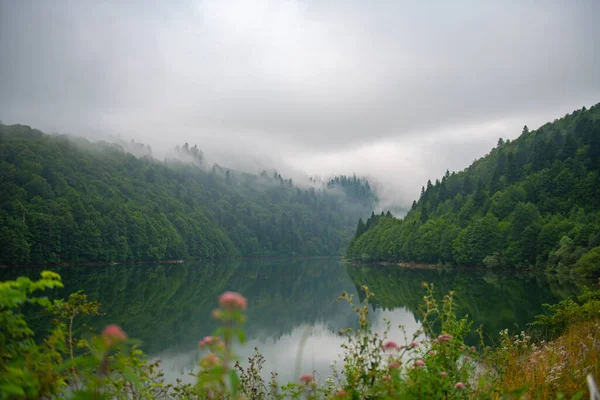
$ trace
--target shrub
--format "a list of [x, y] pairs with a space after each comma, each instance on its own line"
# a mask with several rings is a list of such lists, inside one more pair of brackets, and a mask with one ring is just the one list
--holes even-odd
[[553, 305], [544, 304], [550, 313], [547, 315], [538, 315], [530, 326], [536, 330], [539, 335], [546, 337], [555, 337], [564, 332], [566, 328], [574, 324], [582, 322], [592, 321], [600, 318], [600, 290], [593, 290], [588, 287], [583, 287], [582, 292], [576, 299], [569, 298]]
[[[369, 302], [373, 295], [366, 286], [360, 289], [366, 294], [363, 304], [355, 304], [353, 295], [344, 292], [338, 300], [348, 302], [358, 316], [358, 328], [339, 331], [344, 338], [342, 349], [342, 370], [333, 364], [330, 376], [321, 382], [307, 370], [296, 381], [280, 385], [274, 372], [268, 382], [262, 378], [263, 357], [258, 350], [245, 367], [236, 361], [233, 344], [246, 342], [243, 327], [248, 302], [242, 295], [232, 292], [222, 294], [212, 315], [220, 324], [213, 335], [200, 340], [199, 346], [205, 353], [198, 363], [195, 384], [165, 383], [159, 362], [150, 363], [134, 341], [118, 325], [107, 325], [100, 334], [74, 338], [74, 325], [78, 316], [99, 314], [99, 304], [88, 300], [82, 292], [73, 293], [67, 300], [55, 300], [34, 296], [37, 291], [62, 286], [59, 275], [45, 271], [38, 282], [24, 278], [0, 283], [0, 399], [70, 397], [74, 399], [315, 399], [378, 399], [415, 398], [450, 399], [518, 397], [526, 393], [544, 398], [562, 391], [577, 398], [583, 395], [581, 381], [586, 373], [600, 374], [600, 343], [598, 319], [600, 295], [588, 289], [575, 301], [571, 300], [549, 307], [554, 315], [537, 318], [536, 325], [560, 333], [569, 323], [577, 322], [555, 341], [534, 343], [528, 333], [509, 335], [507, 330], [501, 332], [499, 346], [492, 349], [468, 347], [463, 342], [472, 332], [469, 316], [456, 317], [453, 291], [446, 295], [440, 303], [434, 299], [434, 287], [423, 282], [422, 328], [409, 337], [388, 338], [389, 327], [381, 334], [373, 331], [369, 323]], [[37, 344], [19, 308], [25, 304], [39, 305], [55, 315], [53, 329]]]

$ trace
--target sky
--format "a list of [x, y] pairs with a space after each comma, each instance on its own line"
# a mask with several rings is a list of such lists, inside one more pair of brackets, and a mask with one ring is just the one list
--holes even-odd
[[0, 119], [5, 123], [23, 123], [48, 131], [85, 135], [117, 135], [150, 144], [156, 154], [186, 142], [198, 145], [210, 159], [227, 166], [245, 169], [275, 168], [290, 175], [354, 174], [371, 178], [386, 202], [407, 207], [419, 194], [421, 186], [449, 171], [460, 171], [494, 147], [499, 137], [515, 139], [526, 123], [532, 129], [576, 109], [600, 102], [600, 1], [430, 1], [426, 2], [335, 0], [102, 0], [0, 0]]

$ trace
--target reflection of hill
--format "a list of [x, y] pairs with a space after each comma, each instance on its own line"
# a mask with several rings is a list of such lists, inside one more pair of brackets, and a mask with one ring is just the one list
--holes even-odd
[[565, 295], [574, 294], [575, 287], [552, 282], [552, 287], [543, 275], [481, 271], [433, 270], [375, 266], [348, 266], [347, 271], [357, 288], [366, 284], [375, 295], [372, 304], [376, 308], [392, 309], [398, 307], [405, 307], [413, 312], [416, 318], [421, 317], [418, 308], [422, 303], [425, 292], [421, 287], [421, 282], [433, 283], [439, 298], [451, 290], [456, 292], [457, 315], [462, 316], [468, 314], [474, 322], [474, 327], [483, 324], [485, 336], [495, 337], [500, 330], [506, 328], [524, 329], [527, 323], [532, 321], [534, 317], [544, 311], [542, 304], [558, 302]]
[[[330, 259], [282, 259], [278, 260], [246, 260], [168, 265], [127, 265], [96, 267], [58, 267], [52, 268], [62, 275], [66, 288], [52, 295], [63, 298], [69, 292], [81, 289], [92, 299], [99, 300], [106, 315], [85, 322], [97, 329], [110, 322], [121, 324], [130, 335], [143, 341], [145, 350], [151, 355], [170, 351], [178, 354], [195, 348], [198, 340], [212, 332], [215, 326], [210, 316], [218, 295], [226, 290], [238, 291], [249, 298], [247, 330], [249, 340], [273, 340], [291, 332], [301, 324], [313, 325], [318, 322], [327, 324], [333, 332], [356, 323], [349, 305], [335, 301], [342, 291], [356, 293], [360, 285], [367, 285], [375, 294], [372, 304], [375, 308], [390, 309], [405, 307], [418, 317], [418, 307], [422, 302], [424, 292], [420, 285], [422, 281], [433, 282], [440, 296], [454, 289], [457, 294], [456, 304], [460, 315], [469, 314], [477, 326], [483, 323], [486, 334], [495, 336], [500, 329], [517, 326], [522, 328], [543, 310], [541, 304], [554, 302], [574, 292], [574, 288], [563, 281], [547, 281], [545, 276], [481, 271], [431, 270], [412, 270], [395, 267], [365, 266], [342, 266], [339, 261]], [[39, 277], [40, 269], [0, 269], [0, 280], [12, 279], [20, 275], [28, 275], [34, 279]], [[37, 331], [48, 319], [35, 319], [30, 323]]]
[[[249, 298], [248, 321], [246, 325], [249, 339], [260, 339], [268, 336], [277, 338], [302, 323], [324, 322], [337, 330], [352, 323], [352, 310], [346, 305], [335, 300], [342, 291], [355, 291], [339, 261], [330, 259], [287, 259], [283, 260], [240, 260], [227, 262], [166, 265], [127, 265], [96, 267], [57, 267], [51, 268], [61, 274], [66, 290], [54, 294], [63, 297], [69, 292], [81, 289], [92, 299], [100, 302], [106, 315], [87, 321], [89, 325], [98, 328], [109, 322], [118, 323], [132, 336], [142, 340], [146, 351], [151, 355], [169, 349], [183, 350], [194, 348], [202, 337], [211, 333], [215, 326], [210, 316], [211, 310], [215, 308], [218, 295], [227, 290], [237, 291]], [[2, 272], [3, 279], [11, 279], [18, 275], [26, 274], [36, 279], [39, 275], [39, 269], [22, 269]]]

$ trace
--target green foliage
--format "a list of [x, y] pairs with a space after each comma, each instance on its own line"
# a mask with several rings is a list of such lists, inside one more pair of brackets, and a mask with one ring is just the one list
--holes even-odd
[[152, 157], [147, 147], [137, 143], [117, 145], [103, 142], [91, 143], [83, 139], [57, 135], [47, 135], [22, 125], [0, 125], [0, 265], [145, 261], [218, 258], [242, 256], [308, 256], [341, 255], [352, 238], [356, 221], [372, 210], [376, 199], [367, 181], [355, 177], [339, 176], [327, 182], [311, 180], [307, 188], [297, 187], [276, 173], [271, 177], [265, 173], [257, 176], [215, 166], [206, 168], [201, 150], [185, 145], [176, 152], [178, 159], [170, 158], [161, 163]]
[[28, 278], [21, 277], [14, 281], [0, 282], [0, 398], [4, 399], [17, 398], [36, 398], [40, 396], [52, 395], [56, 394], [64, 383], [64, 378], [57, 372], [57, 367], [62, 361], [62, 350], [64, 346], [64, 333], [60, 328], [54, 329], [40, 345], [36, 344], [33, 331], [29, 327], [23, 315], [20, 311], [22, 307], [28, 304], [49, 308], [52, 302], [45, 297], [32, 296], [35, 292], [58, 287], [62, 287], [60, 276], [54, 272], [44, 271], [39, 280], [33, 281]]
[[600, 317], [600, 290], [596, 289], [594, 290], [584, 286], [582, 293], [576, 299], [570, 298], [564, 300], [556, 304], [551, 305], [547, 304], [543, 305], [549, 310], [550, 314], [543, 314], [536, 317], [535, 321], [530, 324], [532, 327], [541, 332], [546, 336], [555, 337], [563, 333], [567, 327], [571, 326], [578, 323], [598, 320]]
[[[372, 332], [368, 320], [369, 302], [373, 295], [366, 286], [362, 287], [365, 303], [360, 307], [354, 306], [352, 296], [345, 294], [341, 297], [355, 307], [359, 318], [359, 328], [355, 331], [348, 329], [342, 332], [346, 338], [346, 343], [342, 346], [344, 350], [344, 365], [345, 381], [341, 390], [345, 398], [470, 398], [478, 390], [475, 382], [471, 382], [475, 370], [470, 358], [474, 352], [474, 348], [468, 348], [462, 344], [466, 336], [470, 331], [470, 323], [467, 318], [457, 319], [453, 303], [453, 293], [448, 294], [441, 303], [437, 302], [434, 296], [433, 286], [423, 283], [423, 287], [427, 290], [422, 311], [423, 328], [409, 339], [405, 336], [403, 345], [399, 345], [394, 341], [386, 341], [387, 331], [381, 336]], [[442, 331], [442, 335], [436, 336], [433, 325]]]
[[[484, 359], [489, 350], [482, 352], [463, 343], [472, 331], [469, 316], [458, 318], [454, 293], [450, 292], [439, 301], [432, 284], [422, 283], [426, 292], [421, 307], [422, 328], [401, 345], [387, 338], [387, 329], [383, 334], [373, 333], [369, 322], [370, 302], [375, 297], [366, 286], [361, 288], [362, 304], [356, 304], [351, 294], [343, 293], [340, 299], [347, 301], [357, 314], [358, 322], [357, 329], [345, 329], [339, 333], [345, 338], [343, 349], [343, 371], [338, 371], [334, 363], [330, 376], [322, 382], [313, 374], [302, 374], [298, 382], [278, 383], [275, 374], [266, 382], [261, 375], [264, 360], [258, 349], [245, 368], [238, 362], [232, 348], [235, 342], [244, 343], [247, 300], [238, 293], [224, 292], [218, 299], [219, 306], [211, 312], [219, 325], [212, 336], [206, 337], [199, 343], [201, 351], [207, 351], [199, 361], [194, 384], [165, 383], [158, 362], [150, 363], [138, 347], [139, 342], [131, 339], [116, 325], [107, 325], [100, 335], [87, 334], [75, 340], [69, 334], [74, 330], [70, 326], [77, 316], [98, 314], [100, 304], [88, 301], [84, 293], [72, 293], [67, 300], [50, 301], [46, 298], [32, 296], [34, 291], [61, 287], [60, 275], [44, 272], [38, 282], [24, 278], [0, 283], [1, 334], [0, 395], [3, 399], [28, 398], [119, 399], [335, 399], [357, 399], [362, 398], [385, 399], [408, 398], [459, 399], [481, 399], [517, 396], [526, 392], [527, 387], [516, 389], [503, 387], [503, 368], [480, 368], [493, 359], [500, 361], [518, 347], [529, 346], [529, 336], [516, 341], [506, 335], [502, 342], [505, 348]], [[39, 342], [33, 341], [33, 333], [28, 327], [19, 308], [26, 304], [41, 305], [56, 317], [55, 328]], [[586, 304], [599, 301], [598, 292], [585, 291], [580, 300]], [[599, 317], [595, 315], [585, 315], [591, 321]], [[580, 386], [576, 395], [581, 396]]]
[[600, 274], [599, 252], [595, 249], [600, 245], [600, 165], [598, 161], [600, 135], [600, 104], [585, 110], [577, 110], [561, 119], [532, 131], [525, 129], [520, 137], [510, 142], [499, 141], [497, 147], [462, 172], [449, 174], [423, 188], [420, 198], [402, 220], [388, 216], [373, 216], [365, 223], [366, 231], [359, 223], [359, 229], [346, 254], [348, 258], [374, 261], [461, 265], [468, 266], [511, 267], [541, 270], [594, 277]]
[[585, 276], [596, 276], [600, 275], [600, 245], [591, 249], [580, 258], [575, 265], [576, 271]]

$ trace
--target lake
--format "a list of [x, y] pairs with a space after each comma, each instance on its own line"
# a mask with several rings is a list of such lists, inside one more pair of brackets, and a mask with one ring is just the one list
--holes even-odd
[[[107, 323], [118, 323], [132, 337], [143, 341], [143, 350], [153, 359], [161, 359], [167, 379], [184, 378], [194, 368], [202, 354], [197, 345], [199, 340], [212, 333], [215, 327], [210, 315], [216, 304], [218, 295], [227, 290], [238, 291], [248, 298], [247, 343], [235, 350], [243, 361], [258, 347], [266, 359], [265, 376], [269, 376], [271, 370], [279, 372], [280, 382], [296, 379], [298, 374], [315, 371], [324, 378], [328, 373], [330, 363], [339, 357], [341, 340], [337, 332], [343, 328], [356, 326], [355, 314], [347, 303], [337, 301], [337, 297], [344, 291], [363, 299], [358, 288], [366, 284], [374, 293], [370, 318], [375, 330], [383, 331], [386, 319], [391, 322], [390, 338], [403, 343], [400, 325], [410, 334], [419, 328], [419, 307], [425, 293], [421, 286], [422, 281], [433, 283], [441, 296], [451, 290], [456, 290], [457, 314], [470, 314], [475, 326], [483, 325], [486, 338], [492, 342], [501, 329], [520, 331], [538, 314], [544, 310], [542, 304], [556, 302], [577, 292], [576, 285], [535, 274], [497, 271], [434, 269], [408, 269], [395, 266], [356, 266], [344, 264], [339, 259], [269, 259], [151, 265], [133, 265], [58, 267], [47, 268], [61, 274], [66, 289], [51, 292], [50, 297], [64, 297], [70, 292], [82, 289], [92, 300], [99, 300], [106, 315], [81, 320], [99, 331]], [[13, 268], [0, 270], [0, 280], [13, 279], [21, 274], [37, 279], [42, 268]], [[48, 319], [33, 313], [30, 324], [37, 330], [47, 327]], [[300, 368], [296, 368], [299, 344], [304, 342]]]

